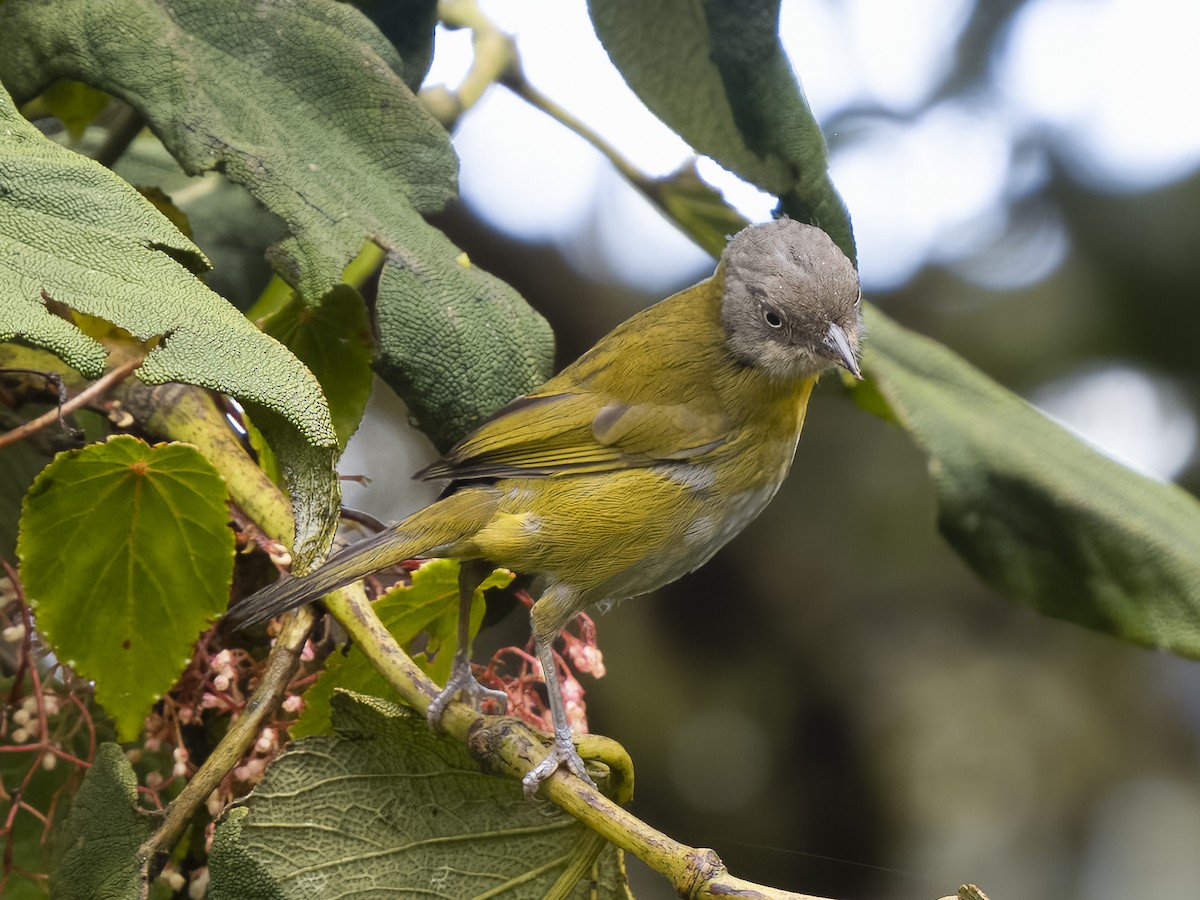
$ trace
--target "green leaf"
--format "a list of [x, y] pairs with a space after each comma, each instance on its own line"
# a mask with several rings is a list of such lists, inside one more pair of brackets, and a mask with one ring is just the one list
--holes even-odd
[[827, 174], [827, 148], [778, 38], [779, 0], [589, 0], [589, 10], [599, 38], [627, 82], [647, 106], [696, 150], [779, 198], [783, 211], [793, 218], [823, 227], [853, 262], [857, 258], [847, 210]]
[[554, 345], [553, 336], [542, 318], [506, 283], [475, 266], [439, 231], [413, 232], [412, 253], [390, 252], [380, 277], [376, 307], [379, 348], [376, 371], [407, 404], [413, 421], [443, 451], [514, 397], [526, 392], [549, 377]]
[[[213, 265], [204, 278], [206, 285], [241, 310], [248, 309], [272, 275], [266, 256], [267, 248], [286, 234], [285, 223], [261, 206], [241, 185], [236, 185], [217, 171], [198, 176], [189, 176], [148, 128], [139, 134], [111, 167], [114, 172], [134, 186], [151, 185], [167, 194], [173, 203], [186, 217], [191, 230], [180, 229], [202, 249]], [[94, 126], [75, 149], [95, 158], [108, 136], [107, 130]]]
[[153, 831], [155, 822], [137, 803], [136, 777], [120, 746], [107, 742], [101, 745], [74, 800], [60, 842], [63, 851], [51, 876], [51, 895], [62, 900], [121, 900], [138, 897], [144, 881], [144, 861], [137, 852]]
[[[37, 111], [54, 116], [62, 121], [72, 141], [78, 141], [86, 129], [106, 107], [109, 99], [108, 95], [78, 81], [62, 80], [51, 85], [42, 95], [40, 99], [42, 108]], [[25, 114], [33, 118], [30, 110], [25, 110]]]
[[[263, 334], [191, 273], [205, 266], [204, 255], [134, 189], [100, 165], [46, 139], [19, 114], [0, 87], [0, 295], [0, 341], [14, 339], [49, 350], [91, 379], [103, 374], [106, 357], [104, 346], [78, 329], [64, 308], [109, 321], [153, 346], [137, 374], [146, 383], [186, 382], [234, 396], [261, 413], [256, 417], [271, 441], [290, 450], [288, 477], [296, 513], [297, 557], [303, 559], [324, 547], [336, 521], [338, 487], [333, 468], [336, 439], [319, 385], [302, 364], [277, 342]], [[14, 4], [0, 4], [0, 21]]]
[[1099, 454], [941, 345], [905, 329], [871, 307], [865, 320], [871, 337], [863, 360], [871, 406], [886, 402], [891, 417], [926, 451], [937, 495], [939, 527], [948, 541], [984, 579], [1010, 597], [1043, 612], [1140, 644], [1200, 659], [1200, 503], [1178, 487], [1150, 480]]
[[565, 874], [578, 857], [596, 852], [592, 832], [558, 808], [527, 803], [517, 782], [483, 774], [459, 742], [431, 732], [424, 720], [386, 702], [339, 691], [332, 704], [336, 734], [301, 740], [272, 763], [258, 787], [217, 826], [210, 862], [209, 900], [228, 900], [413, 895], [452, 897], [530, 898], [547, 896], [561, 875], [576, 883], [555, 896], [578, 898], [628, 898], [619, 850], [606, 843], [594, 865], [576, 867], [573, 878]]
[[[424, 634], [428, 640], [422, 651], [413, 653], [413, 660], [439, 684], [444, 684], [449, 675], [452, 658], [457, 650], [458, 582], [459, 562], [447, 558], [428, 561], [412, 573], [412, 585], [393, 589], [375, 602], [374, 609], [389, 632], [407, 649], [418, 636]], [[304, 694], [306, 711], [290, 729], [292, 738], [328, 732], [330, 728], [330, 702], [336, 690], [345, 689], [369, 695], [399, 700], [398, 695], [378, 673], [358, 647], [354, 645], [345, 656], [331, 656], [323, 676]], [[477, 633], [485, 611], [484, 590], [506, 587], [515, 576], [509, 570], [497, 569], [475, 591], [471, 609], [469, 635]]]
[[282, 0], [215, 4], [207, 0], [12, 0], [0, 6], [0, 34], [5, 34], [0, 75], [16, 96], [35, 95], [50, 78], [71, 76], [124, 99], [139, 111], [187, 172], [194, 174], [219, 168], [287, 222], [293, 234], [274, 248], [277, 271], [310, 302], [316, 302], [339, 280], [340, 274], [369, 234], [391, 239], [403, 211], [435, 211], [454, 194], [457, 165], [447, 135], [395, 72], [403, 66], [395, 51], [366, 17], [349, 5], [328, 0]]
[[320, 383], [329, 406], [339, 445], [343, 447], [360, 423], [372, 387], [372, 338], [366, 307], [359, 292], [347, 285], [337, 285], [323, 297], [319, 306], [305, 305], [295, 295], [286, 305], [264, 317], [259, 324], [263, 331], [287, 346], [309, 369]]
[[377, 308], [383, 355], [378, 367], [443, 449], [504, 403], [546, 379], [552, 366], [553, 342], [547, 324], [508, 286], [455, 262], [462, 253], [419, 215], [439, 208], [455, 191], [457, 163], [445, 131], [395, 72], [404, 67], [395, 50], [359, 11], [332, 0], [295, 0], [219, 5], [203, 0], [7, 0], [0, 9], [0, 76], [18, 95], [33, 95], [51, 77], [76, 77], [133, 104], [189, 173], [220, 169], [286, 222], [291, 234], [272, 249], [274, 267], [308, 304], [318, 304], [368, 237], [393, 254]]
[[751, 224], [743, 216], [725, 202], [721, 194], [699, 176], [694, 162], [690, 162], [668, 177], [652, 181], [652, 189], [665, 211], [705, 250], [715, 257], [720, 257], [729, 237]]
[[213, 467], [193, 446], [178, 444], [150, 446], [131, 436], [117, 435], [105, 443], [59, 454], [38, 476], [24, 501], [18, 547], [23, 583], [36, 612], [37, 625], [62, 660], [82, 676], [95, 681], [97, 700], [116, 722], [122, 741], [136, 738], [149, 707], [168, 690], [190, 660], [197, 636], [226, 609], [231, 581], [234, 543], [228, 520], [224, 483]]

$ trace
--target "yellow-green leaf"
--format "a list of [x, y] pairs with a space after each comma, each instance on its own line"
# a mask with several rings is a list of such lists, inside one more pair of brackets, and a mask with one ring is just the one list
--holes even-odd
[[62, 453], [40, 473], [24, 500], [18, 545], [20, 574], [36, 613], [36, 623], [60, 659], [96, 684], [96, 698], [116, 723], [122, 740], [135, 739], [151, 705], [166, 692], [189, 662], [197, 636], [227, 607], [235, 540], [228, 524], [225, 485], [218, 473], [193, 446], [180, 444], [150, 446], [132, 436], [118, 435], [104, 443]]
[[280, 308], [264, 316], [259, 325], [263, 331], [282, 342], [308, 367], [320, 383], [328, 403], [340, 446], [344, 446], [359, 425], [371, 391], [372, 338], [366, 307], [360, 294], [352, 287], [340, 283], [324, 296], [318, 305], [303, 304], [295, 295]]

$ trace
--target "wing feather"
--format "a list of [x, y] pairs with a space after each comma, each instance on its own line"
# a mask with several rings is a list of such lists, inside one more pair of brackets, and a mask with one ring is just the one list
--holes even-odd
[[[489, 479], [507, 477], [547, 477], [608, 471], [704, 457], [719, 452], [731, 430], [731, 422], [712, 384], [713, 368], [726, 360], [718, 345], [720, 333], [715, 304], [720, 300], [711, 282], [703, 282], [628, 320], [565, 370], [538, 389], [506, 406], [416, 477], [427, 479]], [[710, 328], [695, 329], [697, 315], [713, 317]], [[698, 334], [710, 337], [708, 341], [696, 339]]]

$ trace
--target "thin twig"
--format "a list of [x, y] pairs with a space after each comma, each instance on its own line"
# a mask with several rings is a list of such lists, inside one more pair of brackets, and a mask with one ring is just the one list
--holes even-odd
[[140, 356], [129, 360], [114, 368], [62, 405], [18, 427], [0, 435], [0, 448], [13, 444], [54, 423], [60, 415], [69, 414], [102, 395], [137, 369], [145, 359]]
[[488, 19], [475, 0], [442, 0], [438, 9], [439, 19], [448, 28], [466, 28], [471, 31], [474, 52], [471, 67], [456, 90], [452, 91], [442, 85], [423, 89], [420, 96], [426, 106], [448, 130], [453, 128], [463, 113], [477, 103], [491, 85], [500, 82], [507, 71], [517, 65], [517, 52], [513, 39]]
[[258, 687], [245, 706], [242, 716], [232, 724], [216, 748], [179, 794], [169, 805], [162, 823], [139, 849], [139, 857], [150, 869], [149, 874], [152, 878], [167, 860], [171, 851], [198, 810], [255, 742], [265, 722], [275, 714], [299, 663], [304, 644], [316, 619], [311, 607], [302, 607], [285, 616], [283, 628], [269, 655]]
[[117, 162], [145, 126], [145, 121], [141, 114], [131, 106], [125, 106], [116, 116], [110, 128], [106, 139], [95, 155], [96, 161], [109, 168]]
[[513, 66], [504, 72], [498, 83], [502, 84], [517, 96], [558, 122], [583, 139], [606, 157], [618, 172], [637, 189], [657, 203], [656, 181], [643, 173], [596, 131], [535, 87], [527, 80], [519, 67]]
[[58, 423], [61, 430], [69, 432], [74, 439], [78, 440], [83, 437], [83, 432], [66, 421], [62, 410], [68, 399], [68, 391], [63, 376], [57, 373], [38, 369], [4, 367], [3, 374], [20, 373], [32, 375], [42, 378], [49, 385], [53, 385], [57, 398]]

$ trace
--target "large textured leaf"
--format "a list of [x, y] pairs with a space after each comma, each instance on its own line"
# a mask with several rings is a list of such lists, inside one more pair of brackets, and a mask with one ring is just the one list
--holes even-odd
[[316, 307], [305, 305], [294, 295], [262, 317], [258, 324], [264, 331], [284, 343], [310, 370], [319, 381], [327, 399], [340, 446], [344, 446], [359, 425], [371, 391], [372, 375], [371, 371], [372, 341], [367, 311], [361, 295], [348, 285], [336, 285]]
[[694, 148], [780, 199], [782, 211], [794, 218], [821, 226], [853, 261], [855, 248], [847, 212], [827, 173], [825, 140], [812, 116], [778, 38], [779, 0], [589, 0], [589, 9], [598, 35], [616, 66], [644, 103]]
[[[264, 413], [258, 417], [272, 441], [288, 447], [289, 475], [297, 521], [298, 556], [320, 544], [334, 522], [338, 496], [332, 465], [336, 441], [322, 393], [314, 378], [284, 347], [263, 334], [191, 273], [206, 264], [200, 251], [131, 187], [102, 166], [48, 140], [18, 114], [8, 96], [0, 88], [0, 295], [0, 340], [14, 339], [50, 350], [88, 377], [97, 377], [105, 370], [105, 347], [79, 329], [62, 310], [73, 310], [114, 323], [141, 340], [154, 344], [137, 374], [145, 383], [185, 382], [234, 395]], [[0, 5], [0, 20], [10, 5]]]
[[151, 705], [168, 690], [189, 661], [197, 635], [226, 608], [231, 579], [234, 547], [223, 480], [195, 447], [179, 444], [151, 447], [131, 436], [118, 435], [103, 443], [60, 454], [37, 478], [25, 497], [18, 546], [22, 580], [36, 612], [38, 628], [48, 639], [59, 658], [96, 684], [96, 698], [114, 720], [123, 741], [135, 738]]
[[[552, 363], [553, 344], [547, 325], [509, 288], [455, 262], [462, 254], [418, 214], [438, 208], [454, 193], [457, 163], [444, 130], [416, 99], [397, 71], [406, 69], [395, 50], [363, 14], [335, 0], [52, 0], [10, 0], [0, 5], [0, 76], [21, 99], [33, 96], [55, 77], [76, 77], [133, 104], [189, 173], [219, 168], [286, 222], [291, 234], [273, 248], [275, 268], [309, 305], [318, 303], [369, 237], [393, 254], [378, 304], [382, 343], [380, 368], [443, 448], [500, 405], [545, 379]], [[428, 4], [410, 0], [387, 17], [417, 23], [428, 11]], [[443, 311], [432, 326], [424, 317]]]
[[1137, 643], [1200, 659], [1200, 502], [1176, 486], [1152, 481], [1097, 453], [941, 345], [905, 329], [872, 308], [866, 318], [870, 335], [864, 366], [870, 380], [859, 390], [865, 405], [896, 420], [928, 454], [939, 506], [939, 525], [945, 537], [982, 577], [1011, 597], [1042, 611]]
[[305, 738], [275, 760], [254, 792], [218, 825], [210, 859], [210, 900], [420, 896], [456, 898], [529, 898], [546, 896], [561, 877], [576, 883], [552, 895], [573, 898], [629, 898], [619, 851], [607, 844], [593, 863], [567, 875], [571, 863], [594, 848], [592, 833], [560, 809], [527, 803], [516, 782], [483, 774], [460, 743], [431, 732], [424, 720], [392, 704], [339, 691], [334, 700], [334, 736]]
[[[412, 651], [414, 660], [440, 685], [449, 678], [451, 661], [457, 649], [458, 589], [459, 564], [455, 560], [435, 559], [425, 563], [413, 573], [411, 585], [393, 589], [375, 602], [374, 607], [380, 619], [399, 644], [407, 649], [418, 636], [424, 634], [427, 638], [420, 652]], [[343, 656], [332, 656], [319, 680], [304, 694], [305, 712], [289, 732], [293, 738], [327, 732], [331, 729], [330, 703], [335, 691], [340, 689], [389, 699], [396, 698], [396, 693], [379, 674], [359, 648], [353, 647]], [[473, 600], [469, 632], [472, 636], [478, 631], [485, 610], [484, 591], [508, 585], [515, 576], [509, 570], [496, 569], [476, 590]]]
[[136, 776], [120, 745], [103, 743], [98, 749], [96, 756], [74, 800], [64, 831], [59, 840], [61, 855], [51, 876], [51, 895], [62, 900], [122, 900], [139, 897], [144, 880], [144, 862], [136, 852], [154, 829], [154, 820], [137, 803]]
[[475, 266], [439, 231], [413, 232], [412, 250], [390, 252], [380, 277], [376, 313], [380, 354], [375, 369], [407, 404], [413, 421], [443, 451], [496, 410], [543, 381], [550, 373], [554, 339], [542, 320], [509, 285]]
[[6, 34], [0, 76], [18, 99], [36, 95], [54, 78], [72, 77], [121, 97], [135, 106], [186, 170], [194, 174], [219, 167], [289, 224], [293, 235], [278, 246], [279, 272], [312, 303], [333, 286], [367, 234], [388, 232], [396, 208], [438, 209], [454, 192], [457, 165], [444, 130], [422, 107], [392, 68], [401, 66], [394, 49], [362, 14], [349, 5], [325, 0], [278, 0], [258, 3], [197, 0], [13, 0], [0, 6], [0, 34]]

